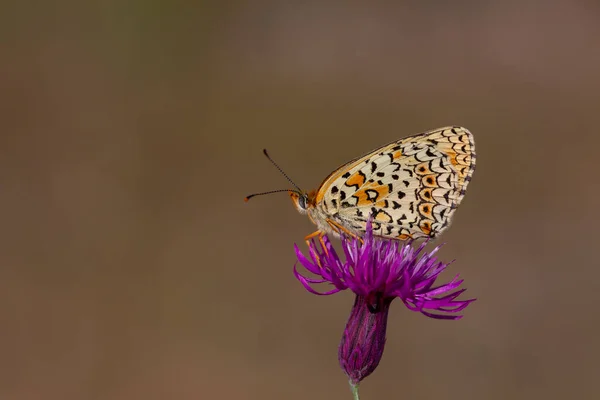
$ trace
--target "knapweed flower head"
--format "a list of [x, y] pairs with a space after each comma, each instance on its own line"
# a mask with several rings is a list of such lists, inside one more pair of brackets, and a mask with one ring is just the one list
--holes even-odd
[[[456, 300], [466, 289], [458, 289], [463, 281], [457, 276], [448, 283], [436, 285], [436, 278], [450, 264], [439, 261], [435, 256], [441, 245], [429, 252], [425, 251], [426, 241], [415, 248], [411, 244], [374, 237], [370, 219], [363, 238], [340, 236], [345, 258], [338, 255], [327, 236], [309, 242], [309, 259], [295, 246], [297, 258], [305, 269], [317, 277], [312, 278], [303, 274], [294, 266], [294, 275], [309, 292], [320, 295], [330, 295], [346, 289], [352, 290], [357, 295], [343, 335], [338, 354], [340, 364], [354, 387], [375, 370], [382, 357], [386, 338], [386, 329], [389, 306], [395, 298], [399, 298], [409, 309], [437, 319], [458, 319], [462, 317], [457, 314], [475, 300]], [[327, 283], [333, 286], [330, 290], [322, 291], [317, 290], [318, 285]]]

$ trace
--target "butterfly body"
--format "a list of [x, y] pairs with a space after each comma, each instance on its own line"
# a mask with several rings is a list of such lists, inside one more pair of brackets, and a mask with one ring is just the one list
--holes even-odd
[[456, 209], [465, 195], [466, 188], [471, 179], [475, 166], [475, 152], [473, 136], [467, 129], [460, 127], [445, 127], [398, 140], [370, 152], [343, 165], [329, 175], [316, 191], [308, 193], [290, 191], [290, 195], [298, 211], [305, 213], [318, 228], [317, 232], [338, 235], [342, 231], [354, 235], [363, 236], [367, 220], [372, 215], [374, 233], [381, 237], [400, 240], [436, 237], [447, 228]]

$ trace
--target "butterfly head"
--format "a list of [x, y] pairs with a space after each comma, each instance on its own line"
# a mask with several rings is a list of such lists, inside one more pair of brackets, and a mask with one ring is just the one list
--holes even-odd
[[306, 214], [310, 207], [314, 206], [314, 192], [307, 193], [293, 190], [289, 190], [289, 194], [294, 204], [298, 211], [302, 214]]

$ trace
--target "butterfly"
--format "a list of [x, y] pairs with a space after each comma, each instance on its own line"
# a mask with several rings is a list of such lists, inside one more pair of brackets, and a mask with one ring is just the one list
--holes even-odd
[[402, 240], [426, 238], [434, 238], [448, 228], [456, 209], [462, 200], [475, 169], [476, 157], [473, 135], [465, 127], [451, 126], [425, 132], [394, 141], [346, 163], [335, 170], [325, 178], [317, 190], [303, 192], [263, 150], [269, 159], [296, 188], [254, 194], [246, 197], [246, 201], [253, 196], [283, 191], [287, 191], [298, 211], [308, 216], [318, 229], [304, 239], [331, 234], [338, 236], [343, 233], [361, 238], [365, 233], [367, 220], [371, 217], [374, 235], [384, 238]]

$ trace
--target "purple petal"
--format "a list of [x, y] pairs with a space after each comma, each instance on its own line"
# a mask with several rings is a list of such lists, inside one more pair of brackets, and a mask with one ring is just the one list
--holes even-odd
[[458, 274], [452, 281], [444, 285], [442, 285], [436, 288], [430, 289], [427, 294], [434, 295], [442, 293], [452, 290], [458, 287], [462, 284], [463, 280], [457, 280], [458, 276]]
[[298, 261], [309, 271], [314, 274], [319, 275], [320, 275], [320, 271], [319, 267], [308, 260], [299, 249], [297, 245], [294, 245]]
[[[312, 288], [310, 284], [308, 279], [299, 274], [295, 268], [294, 267], [294, 271], [293, 271], [295, 276], [305, 288], [305, 289], [311, 293], [318, 295], [328, 295], [336, 293], [340, 291], [340, 289], [336, 288], [326, 292], [319, 292]], [[325, 282], [327, 281], [322, 281]]]
[[457, 320], [462, 318], [462, 315], [443, 315], [430, 313], [425, 311], [421, 311], [421, 313], [431, 318], [436, 319], [453, 320]]

